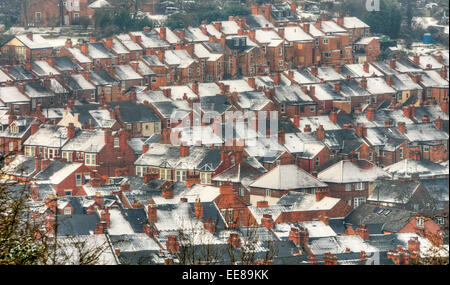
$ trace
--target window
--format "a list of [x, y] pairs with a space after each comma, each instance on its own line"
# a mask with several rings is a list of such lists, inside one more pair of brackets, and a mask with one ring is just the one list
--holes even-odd
[[35, 22], [41, 22], [41, 12], [36, 12], [35, 15]]
[[373, 154], [371, 151], [369, 154], [369, 161], [373, 161]]
[[142, 177], [143, 176], [142, 167], [141, 166], [137, 166], [136, 169], [136, 174], [137, 176]]
[[233, 221], [233, 209], [228, 209], [227, 212], [228, 213], [227, 218], [227, 222], [229, 222]]
[[159, 132], [160, 131], [160, 127], [159, 123], [154, 123], [154, 132]]
[[177, 170], [179, 171], [176, 171], [176, 181], [186, 181], [186, 171], [181, 170]]
[[72, 213], [72, 211], [70, 207], [66, 207], [65, 209], [64, 207], [64, 215], [71, 215]]
[[89, 173], [85, 173], [83, 174], [84, 178], [84, 183], [87, 184], [90, 182], [90, 173], [88, 172]]
[[328, 42], [328, 39], [324, 39], [323, 42], [323, 44], [328, 44], [329, 40]]
[[315, 112], [315, 106], [310, 106], [310, 112]]
[[279, 66], [283, 66], [283, 62], [284, 64], [283, 60], [280, 60], [279, 62]]
[[211, 173], [203, 172], [201, 174], [200, 172], [201, 184], [211, 184]]
[[126, 126], [127, 130], [131, 130], [132, 128], [132, 124], [127, 124]]
[[94, 154], [86, 154], [85, 157], [85, 163], [86, 165], [90, 165], [91, 166], [96, 165], [96, 155]]
[[74, 20], [78, 20], [79, 18], [79, 13], [74, 13]]
[[285, 104], [281, 104], [281, 112], [284, 113], [285, 113], [285, 108], [286, 108]]
[[240, 187], [239, 190], [239, 196], [243, 197], [245, 195], [243, 187]]
[[424, 146], [424, 152], [429, 152], [429, 146]]
[[400, 149], [399, 152], [400, 159], [403, 159], [403, 149]]
[[318, 167], [319, 167], [320, 163], [320, 158], [318, 157], [316, 157], [315, 162], [315, 166]]
[[437, 217], [436, 219], [436, 223], [439, 225], [444, 225], [445, 223], [445, 218], [441, 217]]
[[14, 151], [14, 143], [15, 142], [11, 141], [9, 143], [9, 150], [10, 152]]
[[73, 161], [72, 160], [72, 152], [70, 152], [64, 151], [62, 154], [62, 158], [69, 162]]
[[345, 184], [345, 191], [351, 191], [351, 184]]
[[364, 190], [365, 183], [361, 182], [357, 182], [359, 183], [355, 183], [355, 190], [361, 191]]
[[356, 208], [361, 205], [365, 203], [366, 202], [366, 198], [364, 197], [355, 197], [354, 200], [354, 208]]
[[82, 184], [82, 174], [80, 173], [76, 173], [76, 184], [77, 186], [81, 186]]
[[271, 195], [271, 190], [270, 189], [266, 189], [265, 191], [265, 195], [266, 197], [270, 197]]
[[68, 189], [64, 190], [64, 192], [65, 196], [72, 196], [72, 191], [73, 190]]
[[416, 218], [417, 223], [417, 227], [419, 228], [423, 228], [424, 227], [424, 223], [423, 218], [419, 217]]
[[119, 143], [119, 138], [115, 137], [117, 138], [114, 138], [114, 148], [118, 148], [120, 146]]
[[279, 48], [279, 56], [283, 56], [283, 48]]

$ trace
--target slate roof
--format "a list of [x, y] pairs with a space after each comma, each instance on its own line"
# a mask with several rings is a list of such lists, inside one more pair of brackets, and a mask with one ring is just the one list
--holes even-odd
[[338, 130], [325, 130], [325, 137], [323, 143], [331, 150], [338, 150], [342, 154], [350, 154], [354, 150], [355, 150], [365, 142], [357, 135], [354, 129], [340, 129]]
[[420, 182], [412, 180], [410, 181], [400, 181], [384, 180], [379, 181], [375, 181], [372, 192], [368, 197], [368, 201], [387, 203], [405, 204], [408, 203], [420, 185]]
[[[370, 234], [381, 234], [383, 231], [395, 233], [399, 231], [415, 216], [414, 212], [409, 211], [396, 208], [385, 207], [381, 207], [373, 205], [367, 204], [363, 204], [358, 207], [351, 212], [345, 219], [346, 222], [351, 224], [355, 226], [362, 224], [368, 225]], [[379, 231], [375, 231], [376, 228]]]
[[54, 60], [55, 60], [55, 64], [54, 66], [59, 70], [63, 72], [69, 71], [67, 72], [69, 72], [73, 70], [74, 69], [78, 70], [82, 70], [82, 67], [75, 63], [73, 63], [69, 56], [61, 56], [59, 57], [55, 57]]
[[159, 118], [151, 108], [146, 105], [141, 104], [137, 104], [133, 102], [127, 101], [120, 101], [116, 102], [108, 102], [108, 105], [114, 108], [119, 105], [120, 111], [120, 117], [122, 121], [126, 123], [147, 122], [159, 122], [160, 120]]
[[410, 178], [412, 174], [417, 174], [420, 178], [443, 177], [448, 176], [449, 167], [436, 163], [426, 160], [421, 160], [405, 159], [398, 162], [388, 166], [383, 169], [389, 173], [395, 178]]

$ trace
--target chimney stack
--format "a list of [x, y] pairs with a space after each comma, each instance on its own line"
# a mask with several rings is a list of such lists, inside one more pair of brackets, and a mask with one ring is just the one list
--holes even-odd
[[197, 218], [197, 219], [201, 220], [203, 217], [203, 206], [199, 198], [197, 198], [194, 205], [194, 211], [195, 215]]
[[334, 123], [335, 124], [337, 124], [338, 119], [338, 115], [336, 110], [332, 109], [330, 112], [329, 117], [330, 121]]
[[407, 130], [406, 127], [406, 123], [404, 122], [398, 122], [397, 127], [400, 132], [404, 134], [404, 132], [405, 134]]
[[370, 107], [368, 109], [367, 107], [366, 116], [369, 121], [373, 121], [374, 119], [375, 113], [375, 109]]
[[241, 246], [241, 240], [239, 234], [235, 233], [231, 233], [228, 240], [228, 244], [231, 244], [233, 248], [240, 248]]
[[274, 221], [272, 217], [272, 215], [267, 214], [263, 214], [263, 217], [261, 219], [261, 225], [265, 227], [270, 230], [271, 229], [273, 229], [274, 225]]
[[149, 203], [148, 204], [148, 220], [152, 223], [156, 223], [157, 221], [157, 206], [153, 199], [150, 199]]
[[316, 135], [319, 140], [323, 140], [325, 136], [325, 131], [323, 125], [320, 125], [318, 129], [316, 131]]
[[69, 123], [67, 129], [67, 138], [70, 139], [74, 137], [75, 135], [75, 130], [74, 123]]

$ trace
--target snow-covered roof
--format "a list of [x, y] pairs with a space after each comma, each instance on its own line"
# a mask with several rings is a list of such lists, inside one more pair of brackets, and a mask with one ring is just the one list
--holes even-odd
[[308, 42], [313, 40], [314, 39], [301, 28], [299, 27], [285, 27], [284, 30], [284, 37], [287, 41], [292, 42]]
[[67, 134], [67, 128], [59, 126], [51, 125], [40, 125], [39, 129], [24, 142], [24, 145], [39, 146], [51, 147], [58, 148], [63, 146], [68, 141]]
[[333, 165], [322, 171], [318, 175], [318, 179], [325, 182], [332, 183], [345, 183], [368, 182], [372, 182], [380, 178], [385, 177], [389, 179], [390, 175], [382, 169], [371, 163], [365, 160], [359, 160], [355, 162], [344, 160]]
[[105, 143], [105, 135], [103, 131], [93, 130], [79, 130], [74, 137], [67, 142], [62, 149], [64, 151], [74, 151], [78, 152], [97, 153], [104, 147]]
[[440, 164], [425, 160], [419, 160], [421, 161], [410, 159], [405, 159], [394, 164], [388, 166], [382, 169], [391, 175], [395, 178], [410, 178], [412, 174], [416, 174], [423, 178], [437, 177], [444, 176], [448, 176], [449, 170], [448, 165], [444, 166]]
[[27, 97], [16, 88], [18, 87], [12, 86], [10, 87], [0, 87], [0, 101], [6, 104], [9, 103], [17, 103], [21, 102], [25, 103], [30, 101], [30, 98]]
[[175, 65], [179, 68], [188, 68], [190, 65], [196, 61], [187, 51], [183, 49], [184, 50], [166, 50], [164, 54], [164, 58], [165, 62], [169, 65]]
[[32, 35], [32, 39], [31, 39], [26, 35], [28, 34], [20, 34], [22, 35], [18, 35], [15, 37], [27, 47], [31, 49], [46, 49], [51, 48], [51, 46], [48, 42], [48, 41], [44, 39], [41, 35], [35, 34]]
[[120, 80], [143, 80], [143, 77], [139, 74], [129, 65], [116, 65], [115, 68], [115, 74], [118, 78]]
[[254, 183], [250, 184], [250, 187], [270, 189], [279, 190], [288, 190], [323, 187], [328, 186], [302, 169], [295, 165], [279, 165], [256, 180]]

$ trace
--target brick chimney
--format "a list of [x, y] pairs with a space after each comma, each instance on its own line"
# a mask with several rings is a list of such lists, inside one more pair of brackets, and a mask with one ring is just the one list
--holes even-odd
[[320, 19], [317, 19], [316, 23], [315, 21], [315, 26], [317, 29], [321, 29], [322, 24]]
[[366, 112], [366, 116], [369, 121], [373, 121], [374, 119], [375, 113], [375, 109], [370, 107], [368, 108], [367, 108]]
[[39, 128], [40, 125], [38, 121], [35, 121], [31, 124], [30, 129], [30, 135], [32, 135], [36, 133]]
[[296, 228], [291, 228], [291, 229], [289, 233], [289, 240], [294, 242], [295, 245], [299, 246], [300, 244], [300, 233], [298, 229]]
[[297, 13], [297, 7], [295, 3], [291, 3], [290, 6], [291, 11], [295, 14]]
[[415, 54], [413, 58], [413, 63], [416, 65], [420, 65], [420, 56], [417, 54]]
[[285, 29], [283, 27], [279, 27], [281, 28], [278, 28], [278, 33], [281, 38], [284, 38], [285, 34]]
[[430, 117], [428, 115], [424, 115], [422, 118], [422, 123], [429, 123], [430, 121]]
[[81, 51], [84, 55], [88, 55], [88, 43], [82, 43], [81, 46]]
[[444, 113], [448, 114], [449, 112], [449, 105], [448, 100], [447, 98], [443, 98], [441, 105], [441, 108]]
[[369, 240], [369, 236], [370, 234], [367, 225], [358, 225], [356, 231], [356, 235], [358, 235], [365, 241]]
[[136, 72], [138, 71], [139, 63], [138, 61], [133, 61], [129, 62], [129, 64], [134, 71]]
[[101, 212], [100, 217], [100, 221], [105, 222], [106, 228], [109, 228], [110, 226], [110, 215], [109, 210], [110, 209], [106, 208], [102, 211]]
[[274, 221], [272, 217], [272, 215], [268, 214], [263, 214], [263, 217], [261, 219], [261, 225], [265, 227], [270, 230], [274, 228]]
[[293, 120], [293, 124], [298, 128], [300, 128], [300, 116], [298, 115], [294, 115]]
[[324, 197], [328, 197], [329, 195], [329, 193], [327, 191], [318, 189], [318, 191], [317, 189], [315, 194], [316, 200], [316, 202], [321, 201]]
[[323, 125], [320, 125], [316, 131], [316, 135], [319, 140], [323, 140], [325, 136], [325, 131]]
[[344, 23], [344, 17], [342, 13], [339, 13], [338, 17], [337, 18], [337, 24], [342, 27], [343, 27]]
[[408, 242], [408, 250], [410, 254], [410, 257], [414, 259], [418, 258], [420, 255], [420, 242], [418, 239], [418, 237], [413, 237], [415, 238], [411, 238]]
[[363, 124], [359, 123], [357, 123], [356, 130], [355, 128], [356, 134], [360, 137], [366, 137], [367, 135], [367, 129]]
[[166, 27], [160, 27], [159, 34], [162, 39], [165, 40], [167, 39], [167, 32]]
[[233, 195], [233, 188], [231, 184], [229, 183], [223, 183], [220, 187], [219, 185], [219, 190], [221, 195]]
[[393, 69], [397, 68], [396, 67], [396, 59], [395, 58], [391, 58], [390, 63], [390, 67]]
[[329, 224], [329, 218], [326, 216], [321, 215], [317, 218], [324, 223], [324, 224], [328, 226]]
[[235, 233], [231, 233], [228, 240], [228, 244], [231, 244], [233, 248], [240, 248], [241, 246], [241, 240], [239, 234]]
[[197, 198], [194, 205], [194, 211], [195, 215], [197, 218], [197, 219], [201, 220], [203, 217], [203, 206], [199, 198]]
[[283, 145], [285, 144], [285, 132], [283, 128], [281, 128], [278, 132], [278, 142]]
[[249, 79], [248, 77], [248, 82], [249, 86], [250, 86], [254, 89], [256, 89], [256, 84], [255, 79], [254, 77], [250, 77]]
[[157, 206], [153, 199], [150, 199], [148, 203], [147, 210], [148, 210], [147, 217], [148, 215], [148, 220], [152, 223], [156, 223], [157, 221]]
[[68, 48], [72, 48], [73, 44], [70, 38], [67, 38], [65, 43], [65, 47]]
[[323, 255], [323, 261], [325, 265], [337, 265], [338, 263], [337, 257], [332, 254], [333, 253], [328, 252]]
[[330, 112], [329, 117], [330, 121], [334, 123], [335, 124], [337, 124], [338, 118], [338, 114], [336, 110], [332, 109]]
[[412, 79], [413, 79], [414, 82], [418, 84], [418, 83], [422, 81], [422, 76], [421, 74], [418, 74], [414, 75]]
[[75, 135], [75, 128], [73, 123], [69, 123], [67, 129], [67, 138], [70, 139], [74, 137]]
[[441, 130], [442, 132], [443, 128], [443, 121], [440, 117], [440, 115], [434, 122], [437, 129]]
[[370, 71], [370, 67], [368, 63], [369, 62], [365, 62], [363, 65], [363, 69], [365, 73], [369, 73]]
[[367, 89], [367, 79], [363, 76], [361, 80], [360, 84], [363, 89]]
[[166, 244], [167, 251], [168, 250], [173, 254], [179, 252], [180, 248], [179, 241], [178, 243], [177, 236], [173, 235], [169, 235]]
[[310, 31], [310, 24], [308, 23], [304, 23], [302, 29], [303, 27], [303, 31], [306, 33], [309, 33]]
[[99, 209], [104, 209], [104, 198], [105, 197], [101, 196], [100, 192], [96, 192], [94, 198], [95, 205], [97, 205]]
[[213, 223], [211, 218], [207, 218], [209, 219], [205, 220], [204, 224], [204, 228], [210, 232], [214, 234], [216, 231], [216, 225]]
[[147, 144], [143, 144], [142, 149], [142, 154], [146, 153], [149, 149], [150, 146]]
[[393, 84], [393, 77], [389, 75], [386, 77], [386, 84], [390, 86], [394, 85]]
[[273, 76], [273, 80], [275, 84], [279, 85], [281, 81], [281, 74], [279, 72], [275, 72]]
[[410, 119], [412, 116], [412, 114], [410, 106], [404, 106], [403, 109], [403, 113], [406, 118]]
[[342, 89], [342, 84], [343, 83], [339, 82], [335, 84], [334, 88], [336, 92], [340, 93]]
[[106, 48], [111, 49], [112, 49], [113, 45], [113, 41], [112, 37], [108, 37], [105, 41], [105, 44]]
[[302, 246], [302, 247], [308, 244], [309, 242], [309, 233], [308, 229], [300, 227], [299, 234], [300, 242], [300, 246]]
[[406, 123], [404, 122], [398, 122], [397, 125], [398, 130], [402, 133], [404, 133], [402, 134], [406, 133], [407, 129], [406, 128]]
[[173, 187], [165, 187], [164, 189], [163, 187], [161, 194], [163, 198], [168, 199], [173, 199], [174, 195], [174, 191]]
[[186, 157], [188, 155], [189, 151], [189, 146], [188, 146], [181, 144], [179, 148], [180, 148], [180, 157]]
[[308, 124], [306, 124], [304, 128], [304, 133], [308, 133], [312, 131], [311, 126]]
[[192, 89], [193, 93], [196, 93], [194, 94], [199, 95], [199, 85], [197, 81], [195, 81], [192, 85]]
[[268, 206], [268, 201], [257, 201], [257, 207], [260, 208], [267, 208]]

